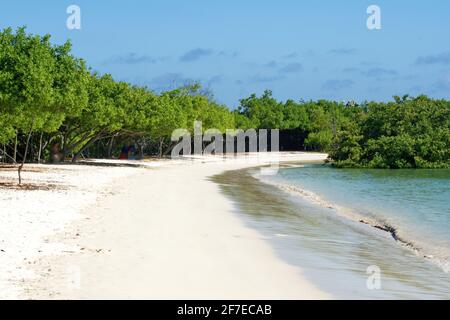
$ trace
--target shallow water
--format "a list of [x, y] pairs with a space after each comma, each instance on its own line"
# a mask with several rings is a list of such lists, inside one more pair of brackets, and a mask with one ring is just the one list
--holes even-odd
[[[354, 298], [361, 299], [382, 298], [389, 299], [402, 298], [419, 299], [450, 299], [450, 273], [445, 272], [445, 263], [448, 258], [449, 244], [450, 170], [341, 170], [319, 165], [306, 165], [302, 167], [281, 168], [276, 176], [258, 176], [258, 169], [229, 172], [213, 178], [236, 204], [236, 209], [249, 225], [257, 229], [271, 241], [277, 253], [291, 264], [299, 266], [310, 280], [326, 291], [338, 298]], [[390, 233], [359, 222], [362, 218], [395, 227], [400, 238], [406, 242], [414, 244], [414, 249], [394, 239]], [[380, 290], [367, 285], [368, 276], [367, 268], [375, 266], [380, 269]], [[295, 187], [290, 189], [285, 186]]]

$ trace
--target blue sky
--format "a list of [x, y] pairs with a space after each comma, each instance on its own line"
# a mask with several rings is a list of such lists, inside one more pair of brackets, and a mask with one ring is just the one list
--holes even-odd
[[[405, 0], [388, 1], [338, 0], [305, 1], [293, 0], [268, 1], [262, 0], [183, 0], [146, 1], [140, 0], [117, 1], [113, 0], [60, 0], [30, 1], [15, 0], [3, 4], [0, 13], [0, 27], [15, 27], [26, 25], [29, 32], [41, 34], [50, 33], [57, 44], [71, 38], [74, 46], [74, 54], [87, 60], [92, 69], [104, 73], [110, 73], [117, 79], [147, 86], [155, 90], [170, 89], [189, 81], [199, 81], [213, 92], [216, 100], [234, 109], [240, 99], [253, 93], [260, 94], [266, 89], [271, 89], [277, 98], [298, 100], [323, 98], [341, 100], [389, 100], [394, 95], [424, 93], [437, 98], [450, 98], [450, 1], [442, 0], [421, 1]], [[76, 3], [81, 9], [81, 30], [67, 30], [66, 25], [66, 7]], [[381, 8], [382, 30], [367, 30], [367, 6], [375, 4]]]

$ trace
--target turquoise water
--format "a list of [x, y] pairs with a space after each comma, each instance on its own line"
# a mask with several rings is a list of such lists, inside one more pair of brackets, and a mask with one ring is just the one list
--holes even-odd
[[400, 240], [414, 248], [420, 254], [437, 263], [446, 271], [450, 271], [450, 170], [384, 170], [362, 169], [336, 169], [330, 166], [318, 165], [307, 165], [299, 168], [285, 168], [280, 170], [276, 176], [272, 177], [272, 181], [291, 185], [303, 190], [311, 191], [319, 199], [336, 208], [351, 218], [370, 221], [376, 225], [390, 226], [396, 230], [396, 235]]
[[[281, 168], [276, 175], [262, 175], [259, 169], [227, 172], [214, 178], [224, 192], [235, 203], [236, 211], [250, 227], [257, 229], [270, 242], [278, 255], [289, 263], [300, 268], [305, 276], [313, 283], [336, 298], [353, 299], [450, 299], [450, 273], [448, 267], [450, 247], [450, 170], [357, 170], [335, 169], [329, 166], [305, 164], [301, 165], [296, 164]], [[370, 288], [367, 284], [372, 266], [380, 269], [380, 288]]]

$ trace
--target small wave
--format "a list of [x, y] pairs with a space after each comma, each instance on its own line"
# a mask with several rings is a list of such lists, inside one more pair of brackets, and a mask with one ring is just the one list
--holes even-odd
[[264, 183], [274, 186], [283, 191], [298, 196], [324, 208], [331, 209], [336, 214], [347, 219], [367, 225], [390, 234], [395, 241], [405, 247], [411, 250], [416, 254], [436, 264], [446, 273], [450, 272], [450, 260], [446, 257], [436, 257], [435, 255], [427, 253], [418, 245], [412, 241], [404, 238], [404, 236], [400, 236], [399, 233], [398, 228], [385, 221], [365, 215], [348, 208], [337, 205], [326, 200], [314, 192], [307, 190], [288, 184], [270, 180], [271, 179], [264, 179], [263, 176], [254, 173], [253, 177]]
[[280, 238], [289, 237], [289, 235], [285, 234], [275, 233], [277, 234], [273, 234], [277, 237], [282, 237]]

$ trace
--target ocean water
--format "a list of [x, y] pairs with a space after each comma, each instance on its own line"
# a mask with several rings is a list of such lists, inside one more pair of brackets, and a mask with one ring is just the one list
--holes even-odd
[[[339, 298], [370, 299], [374, 298], [395, 299], [450, 299], [450, 170], [390, 170], [338, 169], [322, 165], [306, 164], [286, 166], [280, 169], [276, 175], [261, 175], [259, 169], [225, 173], [213, 179], [221, 185], [224, 192], [235, 202], [237, 214], [241, 215], [250, 226], [257, 229], [270, 240], [280, 257], [301, 268], [307, 277], [319, 287]], [[373, 281], [374, 270], [379, 271], [376, 275], [376, 286]]]

